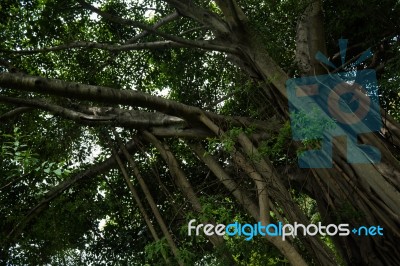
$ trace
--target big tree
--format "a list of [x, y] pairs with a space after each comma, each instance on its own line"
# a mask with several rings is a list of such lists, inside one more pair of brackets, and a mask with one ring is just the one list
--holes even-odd
[[[85, 263], [137, 265], [150, 264], [275, 265], [287, 262], [294, 265], [400, 265], [400, 193], [398, 85], [400, 5], [394, 0], [345, 1], [317, 0], [289, 1], [216, 0], [71, 1], [56, 0], [10, 1], [0, 3], [0, 118], [1, 158], [0, 163], [1, 259], [4, 264], [81, 264]], [[318, 146], [318, 141], [292, 141], [286, 83], [289, 78], [368, 69], [376, 70], [380, 92], [382, 127], [380, 131], [361, 135], [357, 141], [377, 147], [382, 155], [379, 163], [349, 164], [346, 159], [346, 141], [342, 137], [333, 140], [333, 164], [332, 168], [304, 169], [298, 167], [297, 160], [302, 151]], [[191, 218], [203, 223], [257, 222], [312, 223], [332, 224], [348, 223], [352, 229], [364, 225], [381, 225], [385, 236], [300, 236], [283, 241], [277, 237], [256, 237], [249, 243], [240, 238], [187, 236], [187, 223]], [[337, 40], [342, 37], [348, 39], [346, 63], [342, 65]], [[324, 53], [339, 69], [329, 68], [315, 59], [316, 52]], [[370, 47], [374, 56], [356, 66], [352, 65]]]

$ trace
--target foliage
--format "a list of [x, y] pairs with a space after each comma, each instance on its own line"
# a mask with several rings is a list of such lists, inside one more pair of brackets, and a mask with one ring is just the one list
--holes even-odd
[[[187, 265], [285, 265], [290, 262], [267, 239], [257, 238], [250, 242], [238, 237], [225, 237], [222, 247], [215, 248], [206, 236], [192, 237], [187, 236], [187, 222], [191, 219], [227, 224], [235, 221], [256, 222], [243, 205], [223, 184], [218, 176], [189, 147], [194, 143], [202, 146], [240, 191], [259, 208], [259, 196], [254, 182], [242, 168], [234, 163], [233, 153], [246, 153], [237, 138], [243, 134], [251, 140], [260, 155], [247, 157], [249, 165], [256, 167], [262, 159], [271, 163], [290, 199], [270, 198], [275, 189], [273, 182], [268, 183], [269, 199], [276, 209], [270, 211], [272, 221], [284, 220], [289, 222], [294, 211], [285, 209], [279, 202], [290, 201], [308, 221], [315, 223], [329, 219], [357, 224], [367, 219], [397, 224], [389, 214], [377, 212], [377, 206], [386, 206], [378, 192], [364, 184], [363, 176], [353, 168], [336, 166], [321, 177], [316, 171], [307, 172], [296, 168], [298, 153], [318, 145], [325, 132], [335, 126], [334, 121], [315, 109], [292, 114], [290, 125], [286, 101], [276, 87], [281, 73], [296, 77], [302, 75], [295, 62], [298, 22], [311, 1], [273, 1], [237, 0], [238, 5], [248, 19], [240, 28], [231, 24], [217, 1], [191, 0], [189, 16], [183, 8], [177, 11], [176, 2], [186, 6], [185, 1], [145, 0], [141, 1], [109, 0], [74, 1], [58, 0], [8, 1], [0, 3], [0, 79], [7, 73], [24, 77], [39, 76], [50, 79], [36, 81], [32, 90], [26, 89], [32, 82], [23, 82], [17, 86], [2, 83], [0, 90], [0, 214], [0, 262], [9, 265], [176, 265], [179, 259]], [[333, 63], [339, 65], [337, 38], [349, 38], [348, 63], [354, 62], [362, 51], [370, 47], [376, 56], [359, 65], [359, 69], [376, 68], [381, 94], [379, 98], [382, 108], [395, 119], [400, 120], [399, 102], [400, 68], [399, 43], [400, 7], [396, 0], [342, 1], [322, 0], [328, 54]], [[136, 174], [121, 152], [119, 156], [160, 240], [153, 238], [113, 156], [110, 146], [119, 147], [120, 142], [126, 145], [179, 251], [176, 258], [148, 203], [149, 194], [140, 186]], [[351, 237], [344, 246], [326, 237], [321, 241], [337, 254], [361, 255], [363, 248]], [[388, 160], [399, 153], [395, 137], [382, 139], [391, 150], [385, 156], [386, 173], [398, 173], [397, 162]], [[303, 239], [292, 242], [309, 264], [315, 263], [315, 251]], [[54, 94], [42, 88], [43, 82], [63, 84], [52, 79], [94, 85], [87, 87], [71, 83]], [[153, 134], [166, 150], [176, 157], [165, 159], [161, 150], [145, 137], [147, 132]], [[218, 127], [218, 134], [200, 120], [205, 115]], [[294, 181], [286, 179], [286, 169], [295, 170], [300, 177]], [[214, 18], [222, 23], [230, 33], [222, 33], [215, 29]], [[89, 87], [91, 94], [81, 98], [72, 92]], [[195, 200], [184, 193], [192, 189], [199, 202], [200, 208], [195, 209]], [[395, 189], [396, 177], [388, 175], [383, 179]], [[138, 96], [134, 102], [121, 104], [127, 94]], [[366, 200], [353, 199], [354, 188], [359, 189]], [[302, 144], [292, 141], [292, 129], [299, 133]], [[110, 88], [109, 99], [101, 98], [104, 87]], [[115, 132], [110, 145], [103, 136], [110, 132]], [[214, 14], [196, 17], [203, 9]], [[178, 173], [183, 173], [186, 182], [183, 187]], [[275, 62], [279, 72], [267, 75], [273, 69]], [[397, 238], [390, 238], [387, 242], [394, 246]], [[30, 107], [19, 113], [8, 116], [21, 108]], [[335, 180], [326, 179], [333, 172]], [[261, 57], [270, 63], [256, 61]], [[371, 209], [369, 214], [359, 206]], [[386, 257], [377, 252], [374, 257]], [[48, 106], [62, 108], [56, 111]]]
[[286, 122], [282, 128], [280, 129], [278, 134], [265, 141], [261, 142], [259, 146], [259, 151], [261, 155], [266, 156], [269, 158], [273, 158], [273, 162], [278, 162], [287, 159], [286, 152], [288, 148], [288, 140], [289, 142], [291, 136], [291, 132], [290, 123]]
[[336, 126], [335, 121], [331, 118], [325, 115], [321, 109], [314, 107], [308, 112], [301, 111], [291, 114], [291, 120], [293, 124], [292, 126], [294, 131], [298, 134], [297, 138], [305, 141], [316, 140], [322, 139], [325, 132], [332, 130]]

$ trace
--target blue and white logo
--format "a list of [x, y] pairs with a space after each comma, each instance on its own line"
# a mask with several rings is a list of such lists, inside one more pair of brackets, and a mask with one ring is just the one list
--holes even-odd
[[[380, 163], [381, 156], [380, 151], [375, 147], [363, 144], [359, 144], [357, 138], [359, 134], [375, 132], [380, 130], [382, 126], [379, 103], [376, 73], [373, 69], [364, 69], [331, 74], [290, 79], [286, 82], [293, 139], [302, 141], [319, 140], [319, 149], [305, 151], [299, 155], [298, 163], [301, 168], [332, 168], [332, 137], [347, 136], [347, 162], [352, 163]], [[342, 63], [344, 66], [347, 46], [347, 40], [339, 40]], [[365, 60], [372, 56], [371, 51], [367, 49], [353, 65], [353, 69]], [[329, 66], [336, 68], [322, 53], [318, 52], [315, 58]]]

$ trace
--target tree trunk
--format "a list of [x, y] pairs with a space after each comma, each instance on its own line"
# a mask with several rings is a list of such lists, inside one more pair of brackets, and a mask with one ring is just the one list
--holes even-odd
[[[238, 165], [253, 179], [261, 193], [259, 198], [260, 202], [260, 216], [262, 212], [264, 214], [260, 218], [263, 223], [267, 224], [269, 214], [265, 214], [265, 208], [269, 210], [268, 203], [268, 195], [266, 196], [267, 190], [271, 198], [275, 200], [279, 206], [285, 210], [287, 219], [292, 223], [296, 222], [308, 225], [309, 223], [303, 213], [294, 202], [286, 188], [283, 185], [281, 179], [269, 160], [264, 160], [247, 136], [242, 133], [238, 134], [238, 141], [242, 148], [249, 158], [257, 158], [252, 160], [253, 167], [241, 153], [235, 149], [231, 152]], [[307, 236], [303, 238], [305, 244], [318, 265], [336, 265], [333, 254], [319, 238]], [[292, 246], [288, 251], [284, 246], [288, 243], [282, 244], [276, 238], [272, 238], [270, 242], [274, 243], [289, 260], [292, 264], [296, 265], [297, 263], [301, 265], [305, 262]], [[201, 116], [200, 120], [213, 131], [216, 135], [222, 135], [225, 133], [206, 116]]]
[[[345, 237], [335, 237], [336, 246], [344, 256], [345, 262], [349, 265], [400, 265], [400, 255], [397, 247], [399, 240], [400, 224], [399, 220], [400, 214], [400, 182], [399, 178], [400, 168], [399, 162], [395, 159], [388, 148], [392, 145], [388, 139], [383, 139], [379, 135], [370, 133], [360, 139], [379, 148], [382, 156], [381, 163], [372, 165], [349, 165], [346, 160], [340, 158], [346, 158], [345, 147], [342, 143], [334, 141], [334, 151], [341, 151], [339, 155], [334, 157], [335, 168], [329, 169], [313, 169], [314, 178], [308, 180], [310, 187], [315, 188], [313, 196], [317, 201], [321, 214], [326, 222], [333, 223], [339, 220], [344, 223], [349, 223], [351, 228], [356, 228], [362, 225], [370, 226], [379, 224], [384, 227], [384, 237], [360, 237], [352, 235]], [[275, 62], [269, 56], [250, 28], [243, 25], [246, 30], [241, 32], [243, 36], [235, 38], [248, 40], [247, 44], [241, 44], [243, 54], [242, 59], [247, 61], [247, 65], [253, 66], [253, 71], [263, 78], [265, 83], [272, 82], [277, 93], [269, 93], [270, 97], [277, 97], [281, 100], [269, 99], [281, 105], [280, 109], [285, 110], [283, 115], [287, 117], [287, 99], [285, 83], [289, 78]], [[337, 212], [349, 208], [355, 212], [361, 212], [365, 219], [338, 217]], [[393, 124], [393, 120], [388, 114], [385, 127], [389, 129], [391, 134], [398, 140], [399, 127]], [[338, 186], [338, 190], [333, 189]], [[357, 193], [353, 193], [356, 188]]]

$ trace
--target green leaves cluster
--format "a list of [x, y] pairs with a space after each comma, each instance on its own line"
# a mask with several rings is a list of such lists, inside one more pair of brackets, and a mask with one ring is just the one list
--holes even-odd
[[336, 124], [334, 120], [326, 115], [320, 108], [314, 107], [308, 112], [301, 111], [291, 114], [292, 127], [298, 138], [304, 141], [317, 140], [321, 139], [326, 132], [328, 132], [336, 127]]

